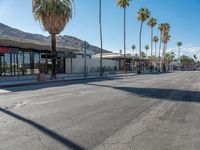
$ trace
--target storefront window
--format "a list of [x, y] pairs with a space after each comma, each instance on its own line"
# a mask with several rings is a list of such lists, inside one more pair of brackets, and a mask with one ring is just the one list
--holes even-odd
[[30, 75], [31, 74], [31, 70], [30, 59], [30, 52], [24, 52], [24, 74], [26, 75]]
[[47, 73], [47, 57], [46, 53], [41, 53], [40, 56], [40, 68], [43, 73]]
[[64, 60], [66, 60], [62, 57], [58, 58], [57, 59], [57, 65], [56, 63], [57, 67], [56, 65], [57, 73], [65, 73], [65, 64]]
[[4, 74], [4, 54], [0, 53], [0, 76], [3, 76]]
[[23, 51], [20, 51], [18, 55], [18, 75], [24, 75], [25, 74], [24, 71], [24, 55]]
[[12, 70], [11, 67], [11, 55], [9, 54], [5, 54], [5, 59], [4, 57], [5, 63], [5, 75], [11, 75]]
[[[52, 62], [51, 53], [49, 52], [45, 52], [41, 53], [33, 51], [24, 50], [15, 48], [1, 48], [0, 46], [0, 76], [4, 76], [26, 75], [31, 75], [38, 74], [40, 71], [45, 73], [47, 74], [51, 74], [52, 68]], [[58, 74], [65, 73], [65, 58], [62, 56], [58, 56], [57, 60], [56, 61], [56, 71]]]
[[18, 54], [13, 54], [15, 53], [11, 54], [11, 66], [12, 64], [11, 68], [12, 66], [11, 71], [11, 75], [17, 75], [18, 65], [18, 56], [17, 58]]
[[34, 74], [38, 74], [40, 70], [40, 53], [34, 53]]

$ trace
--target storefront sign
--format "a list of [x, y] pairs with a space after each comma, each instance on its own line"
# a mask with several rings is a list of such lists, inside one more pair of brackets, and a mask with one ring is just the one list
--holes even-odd
[[11, 53], [11, 50], [13, 49], [9, 48], [4, 48], [0, 47], [0, 53]]
[[19, 53], [19, 50], [14, 48], [10, 48], [0, 47], [0, 53], [4, 53], [2, 54], [6, 53], [10, 53], [17, 54]]

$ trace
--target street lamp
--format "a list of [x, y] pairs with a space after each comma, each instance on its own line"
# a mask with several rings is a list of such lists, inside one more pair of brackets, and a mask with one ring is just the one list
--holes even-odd
[[[84, 77], [86, 80], [87, 76], [87, 51], [88, 43], [85, 41], [82, 45], [81, 47], [84, 49]], [[82, 51], [83, 51], [83, 50], [82, 49]]]

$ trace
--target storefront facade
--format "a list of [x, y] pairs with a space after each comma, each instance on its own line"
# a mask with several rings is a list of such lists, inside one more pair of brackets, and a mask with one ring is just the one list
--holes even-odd
[[[32, 75], [40, 73], [38, 72], [43, 72], [50, 75], [51, 71], [52, 64], [51, 57], [51, 52], [49, 51], [28, 49], [24, 49], [11, 47], [0, 47], [0, 76], [11, 76], [28, 75]], [[61, 73], [59, 74], [65, 73], [65, 55], [62, 55], [62, 52], [58, 52], [57, 57], [57, 63], [56, 61], [57, 66], [56, 68], [58, 74]]]

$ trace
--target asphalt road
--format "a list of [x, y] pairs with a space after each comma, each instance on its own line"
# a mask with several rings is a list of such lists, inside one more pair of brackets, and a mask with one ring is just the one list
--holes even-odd
[[68, 149], [77, 150], [164, 150], [200, 150], [200, 72], [178, 72], [155, 75], [144, 75], [113, 78], [108, 80], [92, 80], [83, 82], [77, 81], [66, 83], [58, 83], [11, 88], [4, 90], [0, 90], [0, 150], [64, 150]]

